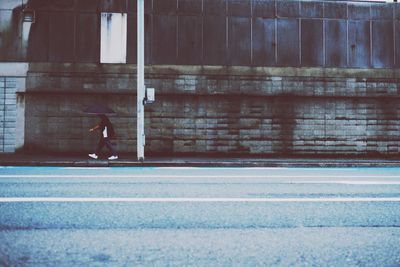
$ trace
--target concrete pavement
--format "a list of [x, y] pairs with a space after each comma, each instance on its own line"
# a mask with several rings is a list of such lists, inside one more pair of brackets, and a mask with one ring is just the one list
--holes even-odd
[[120, 155], [119, 159], [110, 161], [103, 157], [97, 160], [91, 159], [85, 154], [74, 155], [68, 154], [33, 154], [11, 153], [0, 154], [0, 166], [57, 166], [80, 167], [89, 167], [146, 166], [150, 166], [165, 167], [170, 166], [174, 167], [185, 166], [200, 167], [204, 166], [229, 167], [400, 167], [400, 158], [342, 156], [334, 157], [302, 157], [276, 156], [254, 157], [226, 157], [204, 156], [149, 156], [142, 162], [138, 161], [135, 155], [131, 154], [127, 155]]

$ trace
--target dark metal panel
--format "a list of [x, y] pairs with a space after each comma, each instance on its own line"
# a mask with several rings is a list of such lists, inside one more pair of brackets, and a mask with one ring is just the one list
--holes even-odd
[[203, 0], [203, 2], [204, 8], [203, 6], [204, 13], [205, 15], [209, 15], [222, 16], [226, 14], [226, 0]]
[[371, 4], [371, 19], [387, 19], [392, 20], [393, 18], [393, 6], [389, 4]]
[[276, 55], [275, 51], [276, 47], [275, 32], [276, 32], [275, 25], [275, 19], [254, 18], [253, 27], [253, 65], [260, 66], [274, 66], [276, 63]]
[[393, 67], [394, 61], [394, 46], [393, 25], [393, 21], [373, 21], [372, 24], [372, 66], [378, 68], [389, 68]]
[[360, 19], [366, 19], [364, 20], [370, 19], [370, 3], [348, 3], [348, 18], [351, 19], [355, 20]]
[[70, 10], [74, 9], [75, 5], [75, 1], [73, 0], [30, 0], [26, 3], [28, 3], [29, 7], [33, 9], [38, 10], [43, 9], [41, 10], [47, 9], [45, 10], [54, 9], [58, 9], [66, 11], [66, 10]]
[[[129, 0], [131, 1], [127, 1], [127, 11], [129, 12], [136, 13], [137, 11], [137, 0]], [[145, 1], [144, 4], [148, 6], [150, 2], [150, 6], [152, 1]], [[145, 12], [146, 14], [146, 11]]]
[[153, 0], [153, 8], [155, 13], [157, 14], [172, 15], [176, 14], [177, 10], [177, 0]]
[[323, 3], [314, 1], [306, 2], [301, 1], [300, 4], [300, 13], [301, 17], [310, 18], [322, 18], [323, 16]]
[[226, 48], [226, 18], [221, 16], [205, 16], [204, 19], [204, 27], [203, 32], [204, 44], [203, 48], [204, 62], [205, 65], [225, 65], [227, 53]]
[[395, 57], [396, 67], [399, 68], [400, 68], [400, 20], [396, 20], [394, 24], [395, 24], [395, 46], [396, 44], [395, 51]]
[[395, 19], [400, 20], [400, 4], [393, 4], [394, 8], [395, 15]]
[[228, 14], [231, 16], [239, 16], [250, 17], [251, 15], [251, 0], [228, 0]]
[[235, 17], [229, 17], [229, 23], [228, 27], [229, 31], [228, 33], [229, 65], [251, 65], [251, 18]]
[[296, 0], [294, 1], [278, 1], [276, 2], [277, 6], [277, 16], [280, 17], [299, 17], [300, 9], [300, 2]]
[[[127, 9], [126, 0], [100, 0], [100, 12], [111, 12], [118, 13], [127, 12]], [[80, 1], [87, 1], [85, 0], [77, 0]]]
[[200, 65], [202, 62], [202, 18], [197, 16], [180, 16], [178, 22], [178, 64]]
[[277, 61], [279, 66], [298, 66], [300, 62], [299, 57], [299, 19], [278, 19], [277, 22], [278, 26], [277, 27]]
[[347, 3], [326, 2], [325, 2], [324, 5], [324, 16], [325, 18], [342, 19], [347, 19]]
[[324, 66], [323, 43], [323, 21], [315, 19], [303, 19], [301, 22], [301, 66]]
[[[137, 0], [127, 0], [127, 8], [128, 12], [136, 13], [137, 11]], [[152, 11], [152, 0], [145, 0], [144, 3], [144, 10], [145, 14], [150, 14]]]
[[351, 21], [351, 19], [348, 23], [349, 31], [348, 35], [349, 35], [348, 51], [349, 57], [349, 66], [352, 67], [368, 68], [371, 64], [370, 59], [371, 54], [370, 47], [370, 21]]
[[28, 3], [29, 7], [36, 10], [45, 9], [47, 9], [51, 7], [51, 1], [49, 0], [29, 0]]
[[200, 16], [202, 13], [202, 0], [179, 0], [178, 3], [178, 10], [179, 14], [190, 15], [196, 15]]
[[99, 6], [99, 1], [97, 0], [80, 0], [82, 1], [77, 1], [77, 9], [83, 11], [89, 11], [96, 12], [98, 10]]
[[177, 34], [177, 20], [176, 16], [154, 15], [154, 33], [153, 38], [152, 61], [157, 64], [176, 64]]
[[60, 9], [66, 11], [66, 10], [70, 10], [74, 9], [75, 5], [75, 0], [52, 0], [51, 3], [53, 7], [53, 8]]
[[55, 13], [51, 13], [50, 18], [50, 27], [49, 31], [50, 35], [49, 44], [49, 61], [54, 62], [70, 62], [74, 61], [74, 50], [75, 34], [74, 30], [75, 18], [74, 13], [70, 12], [57, 12]]
[[86, 62], [95, 63], [99, 62], [100, 54], [100, 32], [99, 34], [100, 28], [99, 24], [100, 22], [98, 15], [94, 13], [82, 13], [77, 15], [77, 31], [76, 53], [77, 61], [82, 62]]
[[[127, 63], [133, 64], [137, 63], [137, 15], [133, 13], [128, 14], [127, 23], [128, 23], [127, 28]], [[151, 15], [145, 14], [144, 20], [145, 26], [144, 24], [145, 30], [145, 64], [151, 64], [151, 46], [152, 30]]]
[[50, 13], [45, 11], [36, 11], [36, 18], [35, 23], [32, 24], [29, 36], [28, 55], [28, 60], [32, 62], [43, 62], [48, 61], [49, 41], [49, 21]]
[[325, 23], [325, 65], [328, 67], [345, 67], [347, 64], [347, 20], [326, 20]]
[[253, 16], [258, 17], [271, 18], [275, 18], [276, 16], [276, 10], [275, 6], [276, 4], [274, 0], [264, 0], [266, 1], [258, 0], [253, 0]]
[[[133, 13], [131, 13], [127, 15], [127, 62], [129, 64], [133, 64], [137, 63], [137, 14]], [[145, 30], [145, 37], [151, 32], [149, 32]], [[145, 50], [145, 55], [147, 54]]]

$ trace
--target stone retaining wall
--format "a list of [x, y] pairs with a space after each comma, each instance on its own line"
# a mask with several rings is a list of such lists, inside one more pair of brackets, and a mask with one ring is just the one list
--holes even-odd
[[[156, 103], [146, 107], [145, 118], [146, 144], [146, 154], [194, 154], [209, 153], [225, 155], [284, 154], [326, 154], [332, 155], [355, 154], [377, 154], [390, 155], [399, 153], [399, 111], [400, 69], [367, 70], [363, 69], [283, 68], [226, 67], [212, 66], [157, 66], [146, 67], [146, 86], [156, 88]], [[58, 64], [30, 64], [27, 80], [27, 90], [24, 94], [26, 107], [25, 148], [55, 151], [84, 152], [92, 151], [98, 135], [88, 134], [87, 129], [96, 123], [97, 119], [83, 114], [84, 108], [93, 103], [107, 104], [117, 112], [117, 116], [110, 118], [116, 127], [118, 151], [136, 153], [136, 69], [134, 65]]]

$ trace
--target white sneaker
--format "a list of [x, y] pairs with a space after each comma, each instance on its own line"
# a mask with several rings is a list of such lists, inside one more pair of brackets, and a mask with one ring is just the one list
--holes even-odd
[[112, 160], [118, 159], [118, 156], [113, 156], [115, 155], [111, 156], [107, 159]]
[[88, 154], [88, 156], [94, 159], [98, 159], [98, 156], [94, 153], [92, 154]]

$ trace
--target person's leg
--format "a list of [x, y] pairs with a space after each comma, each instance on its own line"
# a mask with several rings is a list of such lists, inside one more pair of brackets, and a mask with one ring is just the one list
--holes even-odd
[[95, 152], [96, 153], [88, 154], [89, 158], [90, 157], [94, 159], [98, 159], [98, 156], [101, 150], [104, 145], [104, 139], [102, 138], [101, 137], [96, 147]]
[[104, 142], [106, 146], [109, 150], [110, 151], [112, 156], [116, 156], [116, 153], [111, 143], [109, 138], [105, 138], [107, 139], [104, 139]]
[[100, 139], [97, 145], [95, 152], [96, 155], [100, 155], [99, 154], [105, 144], [105, 140], [104, 138], [100, 138]]

